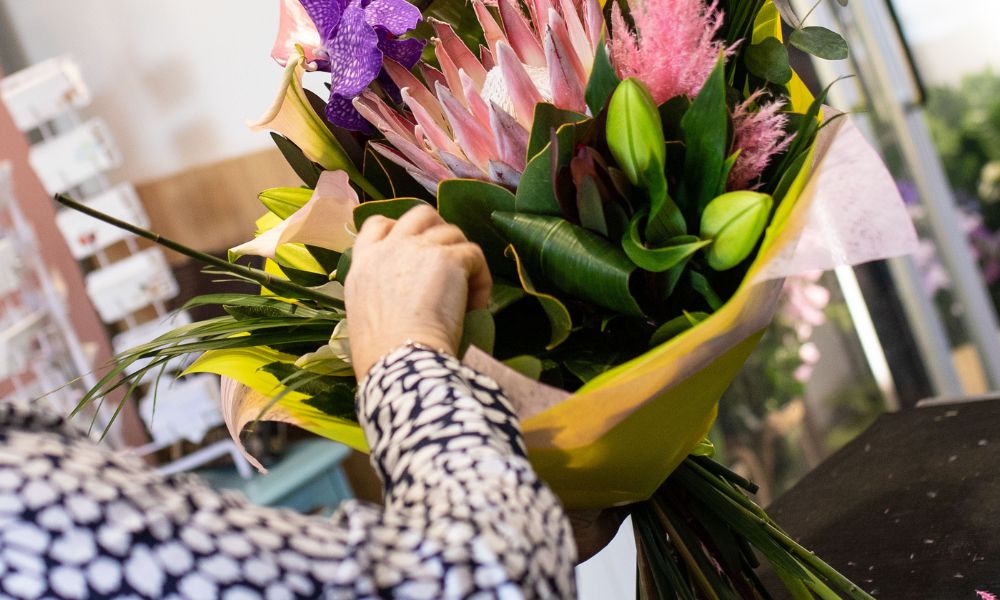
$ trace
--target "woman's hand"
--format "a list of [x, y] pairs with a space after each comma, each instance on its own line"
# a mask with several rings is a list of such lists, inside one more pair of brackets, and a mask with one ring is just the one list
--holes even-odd
[[444, 222], [435, 210], [429, 207], [418, 207], [410, 210], [397, 221], [379, 216], [368, 217], [359, 233], [353, 249], [351, 267], [345, 285], [345, 296], [352, 361], [358, 379], [362, 379], [379, 358], [408, 341], [416, 342], [453, 354], [457, 352], [466, 311], [487, 307], [492, 281], [481, 248], [467, 240], [459, 228]]

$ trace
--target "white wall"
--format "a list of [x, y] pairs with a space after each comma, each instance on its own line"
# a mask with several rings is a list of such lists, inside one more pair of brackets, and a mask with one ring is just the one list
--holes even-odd
[[27, 62], [34, 62], [68, 52], [78, 60], [95, 99], [85, 114], [106, 118], [125, 156], [125, 164], [113, 177], [140, 182], [273, 145], [266, 133], [250, 133], [244, 120], [260, 116], [273, 99], [282, 71], [269, 57], [278, 21], [278, 0], [173, 0], [157, 2], [130, 0], [2, 0]]

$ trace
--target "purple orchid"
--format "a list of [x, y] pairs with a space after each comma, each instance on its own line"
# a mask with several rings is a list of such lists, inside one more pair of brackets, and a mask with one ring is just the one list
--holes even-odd
[[315, 25], [320, 37], [321, 47], [317, 49], [318, 67], [331, 73], [330, 95], [326, 111], [328, 120], [334, 125], [353, 130], [365, 130], [370, 127], [353, 106], [352, 100], [362, 93], [382, 72], [383, 57], [387, 57], [411, 69], [419, 59], [425, 42], [415, 38], [401, 39], [396, 37], [413, 29], [422, 17], [419, 9], [405, 0], [301, 0], [301, 4]]

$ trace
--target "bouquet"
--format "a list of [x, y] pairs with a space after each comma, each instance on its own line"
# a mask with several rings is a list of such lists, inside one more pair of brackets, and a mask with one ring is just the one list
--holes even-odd
[[[644, 598], [769, 598], [754, 571], [762, 555], [796, 597], [869, 597], [782, 532], [745, 494], [755, 486], [711, 460], [707, 435], [721, 397], [773, 316], [784, 275], [907, 253], [914, 237], [891, 179], [849, 120], [822, 106], [825, 90], [814, 98], [789, 66], [779, 10], [770, 0], [611, 0], [603, 6], [596, 0], [432, 0], [419, 6], [400, 0], [284, 0], [274, 56], [286, 69], [275, 104], [251, 127], [267, 131], [305, 185], [261, 191], [264, 208], [254, 239], [231, 250], [226, 262], [125, 224], [117, 224], [205, 262], [213, 269], [260, 285], [260, 295], [218, 294], [197, 297], [189, 305], [220, 304], [227, 315], [185, 326], [116, 357], [117, 364], [84, 399], [81, 406], [121, 386], [133, 386], [178, 355], [201, 354], [187, 370], [223, 375], [223, 412], [234, 439], [252, 420], [282, 420], [364, 451], [366, 442], [355, 420], [353, 378], [342, 293], [355, 233], [372, 214], [397, 218], [415, 205], [430, 204], [483, 249], [495, 281], [489, 309], [467, 314], [462, 360], [499, 381], [518, 410], [533, 465], [569, 508], [631, 507], [639, 551], [639, 594]], [[837, 33], [798, 23], [788, 43], [825, 59], [844, 58], [848, 49]], [[306, 71], [328, 72], [327, 99], [303, 88]], [[238, 261], [248, 256], [264, 260], [260, 269]], [[128, 375], [128, 365], [146, 358], [150, 363]], [[67, 198], [62, 202], [114, 223]]]

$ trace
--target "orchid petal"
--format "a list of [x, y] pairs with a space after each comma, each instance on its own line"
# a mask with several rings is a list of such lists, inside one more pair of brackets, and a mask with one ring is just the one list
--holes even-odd
[[328, 40], [326, 48], [329, 54], [331, 74], [331, 93], [348, 98], [353, 98], [360, 94], [375, 78], [381, 69], [382, 53], [378, 46], [378, 36], [368, 24], [360, 0], [352, 0], [344, 10], [334, 36]]
[[503, 30], [496, 21], [481, 0], [473, 0], [473, 6], [478, 20], [482, 28], [487, 45], [491, 52], [496, 53], [496, 44], [501, 41], [509, 42]]
[[410, 68], [418, 62], [421, 56], [425, 43], [424, 41], [416, 38], [396, 39], [392, 38], [390, 33], [382, 28], [375, 28], [379, 39], [378, 46], [384, 57]]
[[476, 83], [477, 88], [481, 88], [486, 78], [486, 70], [473, 53], [457, 35], [451, 25], [437, 20], [431, 19], [430, 21], [440, 42], [444, 47], [452, 61], [460, 70], [464, 70], [469, 77]]
[[495, 151], [487, 134], [470, 113], [463, 107], [449, 90], [439, 85], [437, 89], [437, 93], [456, 140], [466, 156], [474, 163], [482, 168], [484, 172], [489, 159], [495, 158]]
[[510, 115], [495, 104], [490, 105], [490, 114], [491, 128], [496, 139], [497, 150], [501, 160], [521, 171], [525, 168], [527, 157], [528, 131], [523, 127]]
[[354, 236], [350, 230], [353, 226], [353, 210], [359, 203], [358, 195], [350, 185], [348, 175], [342, 171], [324, 171], [320, 176], [313, 195], [305, 205], [275, 227], [263, 233], [252, 240], [232, 249], [232, 254], [237, 256], [254, 255], [274, 259], [279, 246], [289, 243], [302, 243], [342, 252], [353, 245]]
[[321, 45], [320, 35], [313, 21], [298, 0], [282, 0], [278, 32], [271, 55], [280, 65], [285, 66], [290, 58], [297, 53], [296, 45], [301, 46], [305, 54], [306, 63], [314, 66], [318, 58], [316, 52]]
[[368, 25], [373, 28], [380, 27], [385, 28], [390, 33], [399, 36], [416, 27], [421, 18], [420, 9], [405, 0], [370, 0], [364, 8], [365, 18]]
[[545, 66], [545, 59], [543, 50], [537, 38], [528, 25], [519, 9], [511, 3], [511, 0], [498, 0], [501, 19], [511, 47], [515, 50], [522, 63], [540, 68]]
[[346, 0], [299, 0], [302, 7], [314, 23], [317, 30], [322, 39], [330, 39], [341, 18], [346, 5]]
[[504, 80], [507, 86], [506, 90], [510, 97], [513, 105], [515, 116], [520, 124], [526, 129], [530, 129], [533, 121], [534, 107], [543, 100], [542, 96], [515, 53], [511, 47], [504, 43], [498, 43], [497, 48], [497, 57]]

